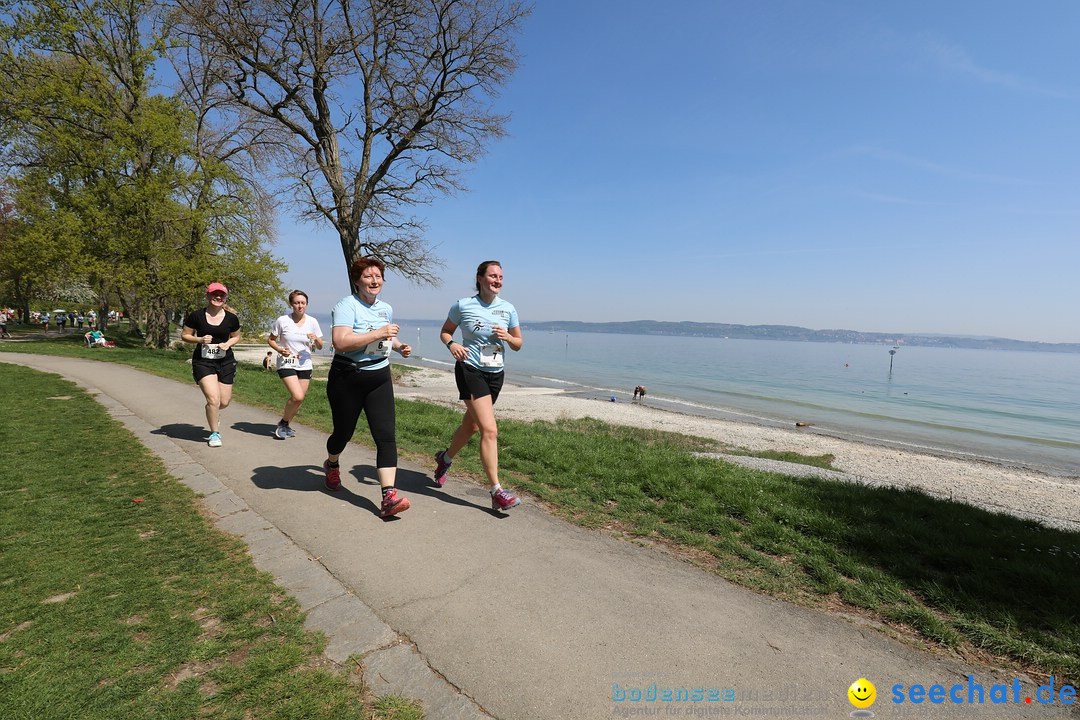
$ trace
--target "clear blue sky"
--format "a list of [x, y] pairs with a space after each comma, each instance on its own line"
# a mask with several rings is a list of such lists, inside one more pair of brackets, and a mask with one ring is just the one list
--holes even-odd
[[[908, 2], [884, 3], [830, 0], [540, 0], [521, 37], [522, 63], [497, 104], [513, 116], [506, 137], [465, 174], [470, 191], [417, 209], [429, 227], [426, 236], [446, 264], [441, 288], [419, 287], [391, 274], [383, 295], [401, 319], [442, 319], [453, 300], [471, 293], [476, 264], [498, 258], [505, 269], [504, 297], [516, 305], [523, 322], [549, 320], [687, 320], [882, 331], [989, 335], [1052, 342], [1080, 342], [1074, 311], [1080, 267], [1080, 4], [1073, 0]], [[328, 226], [296, 225], [283, 216], [276, 251], [290, 266], [285, 283], [310, 293], [310, 311], [324, 314], [347, 290], [337, 236]]]

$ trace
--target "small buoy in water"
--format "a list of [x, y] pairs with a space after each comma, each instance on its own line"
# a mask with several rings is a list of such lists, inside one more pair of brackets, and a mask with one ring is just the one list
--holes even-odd
[[813, 423], [800, 421], [795, 423], [796, 428], [797, 427], [806, 427], [813, 426]]
[[614, 395], [610, 397], [610, 402], [616, 402], [616, 395], [615, 397]]

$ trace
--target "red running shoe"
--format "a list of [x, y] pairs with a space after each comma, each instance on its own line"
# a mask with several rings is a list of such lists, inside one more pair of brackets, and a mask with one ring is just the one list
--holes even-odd
[[491, 495], [492, 509], [504, 511], [516, 507], [522, 503], [517, 496], [506, 490], [500, 488], [500, 490]]
[[392, 489], [383, 495], [380, 513], [380, 517], [387, 517], [395, 515], [409, 509], [410, 505], [410, 501], [404, 497], [398, 497], [396, 489]]
[[329, 467], [329, 461], [324, 461], [323, 467], [325, 474], [325, 487], [329, 490], [335, 492], [341, 490], [340, 467]]
[[451, 460], [447, 459], [446, 450], [436, 453], [435, 457], [437, 464], [434, 476], [434, 480], [438, 486], [443, 487], [447, 479], [447, 474], [452, 464]]

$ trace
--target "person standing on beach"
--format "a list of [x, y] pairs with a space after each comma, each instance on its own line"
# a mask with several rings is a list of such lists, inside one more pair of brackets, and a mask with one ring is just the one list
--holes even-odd
[[323, 465], [327, 490], [336, 491], [341, 489], [339, 458], [355, 431], [361, 412], [365, 412], [372, 438], [376, 446], [376, 469], [382, 492], [380, 517], [390, 517], [410, 508], [409, 499], [397, 495], [395, 486], [397, 463], [395, 404], [389, 357], [393, 349], [404, 357], [411, 355], [411, 347], [398, 341], [399, 326], [392, 322], [392, 307], [378, 298], [384, 283], [384, 263], [375, 257], [362, 257], [354, 261], [348, 272], [354, 293], [340, 300], [331, 311], [332, 337], [335, 354], [330, 368], [326, 392], [332, 413], [333, 431], [326, 443], [327, 458]]
[[306, 395], [313, 371], [312, 348], [323, 349], [323, 335], [317, 320], [305, 313], [309, 297], [302, 290], [293, 290], [289, 296], [289, 303], [293, 311], [274, 320], [267, 343], [277, 354], [277, 372], [290, 395], [285, 405], [282, 417], [274, 431], [275, 437], [282, 440], [296, 436], [294, 431], [289, 424], [300, 409]]
[[219, 426], [220, 411], [230, 405], [237, 364], [232, 348], [240, 340], [240, 322], [238, 316], [227, 307], [228, 288], [220, 282], [213, 282], [206, 289], [207, 307], [193, 312], [184, 319], [181, 338], [184, 342], [196, 344], [192, 358], [192, 373], [205, 398], [205, 413], [210, 432], [207, 443], [211, 447], [222, 447], [222, 441]]
[[[482, 464], [489, 481], [492, 509], [507, 510], [520, 505], [519, 497], [501, 487], [498, 475], [497, 425], [493, 407], [503, 385], [505, 347], [520, 351], [523, 341], [517, 311], [513, 305], [499, 297], [503, 282], [502, 268], [498, 261], [485, 261], [479, 265], [476, 275], [476, 295], [458, 300], [451, 308], [439, 336], [455, 360], [455, 376], [460, 398], [465, 402], [466, 410], [448, 448], [436, 454], [435, 481], [440, 487], [444, 485], [454, 458], [476, 433], [480, 433], [480, 455]], [[462, 343], [454, 342], [453, 335], [460, 326], [462, 333]]]

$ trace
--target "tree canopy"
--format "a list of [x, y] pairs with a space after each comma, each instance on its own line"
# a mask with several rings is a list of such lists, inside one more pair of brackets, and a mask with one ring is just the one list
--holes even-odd
[[490, 107], [498, 91], [516, 67], [515, 37], [530, 9], [514, 0], [351, 0], [172, 0], [171, 34], [205, 58], [222, 98], [222, 109], [244, 115], [260, 129], [259, 142], [294, 195], [303, 217], [328, 221], [338, 233], [346, 268], [359, 255], [374, 254], [404, 276], [421, 281], [436, 281], [433, 272], [439, 264], [422, 237], [423, 224], [409, 212], [416, 204], [428, 202], [436, 195], [462, 189], [461, 169], [483, 155], [487, 143], [504, 135], [507, 118]]
[[264, 220], [251, 211], [249, 188], [225, 162], [200, 152], [197, 116], [179, 96], [154, 92], [154, 64], [160, 60], [165, 41], [149, 29], [156, 6], [149, 2], [54, 0], [31, 3], [5, 3], [7, 23], [0, 27], [0, 122], [8, 139], [4, 158], [14, 187], [22, 246], [6, 250], [32, 260], [38, 282], [83, 276], [97, 292], [103, 318], [109, 302], [119, 302], [130, 316], [145, 317], [147, 344], [162, 346], [168, 342], [169, 321], [178, 308], [192, 307], [211, 279], [239, 279], [251, 310], [268, 316], [271, 299], [279, 305], [281, 264], [264, 247], [268, 237]]
[[[270, 253], [276, 194], [290, 197], [300, 218], [329, 223], [337, 231], [345, 270], [358, 255], [375, 255], [407, 279], [436, 283], [440, 261], [429, 248], [415, 206], [464, 188], [461, 173], [504, 133], [508, 117], [492, 109], [499, 90], [516, 67], [516, 36], [530, 8], [514, 0], [45, 0], [0, 0], [0, 157], [7, 172], [12, 203], [0, 234], [0, 286], [24, 305], [74, 283], [91, 287], [103, 316], [110, 302], [145, 322], [147, 344], [165, 345], [171, 318], [198, 303], [207, 282], [221, 279], [234, 290], [230, 298], [255, 324], [281, 306], [283, 263]], [[170, 89], [156, 79], [169, 62]]]

